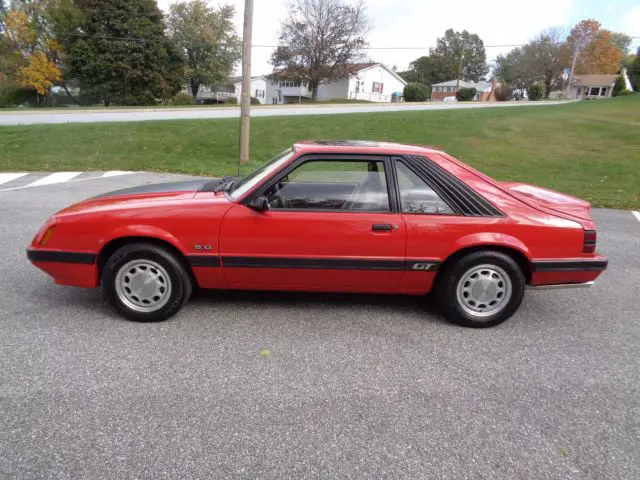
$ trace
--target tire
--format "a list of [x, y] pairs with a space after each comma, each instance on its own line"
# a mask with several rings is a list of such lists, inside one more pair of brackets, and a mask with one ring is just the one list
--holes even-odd
[[168, 319], [178, 312], [191, 295], [193, 287], [191, 280], [182, 263], [176, 256], [165, 249], [152, 244], [137, 243], [124, 246], [111, 255], [105, 264], [101, 279], [101, 286], [104, 298], [116, 312], [127, 319], [140, 322], [158, 322]]
[[446, 320], [457, 325], [474, 328], [487, 328], [495, 326], [509, 319], [518, 309], [524, 297], [526, 279], [517, 262], [511, 257], [503, 253], [489, 250], [484, 250], [467, 254], [441, 272], [436, 288], [436, 297], [438, 305]]

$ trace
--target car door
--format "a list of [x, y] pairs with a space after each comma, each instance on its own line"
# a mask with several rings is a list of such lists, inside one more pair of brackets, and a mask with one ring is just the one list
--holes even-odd
[[[389, 169], [390, 159], [383, 156], [341, 157], [327, 156], [304, 156], [284, 171], [279, 173], [241, 203], [234, 205], [224, 218], [219, 239], [219, 248], [224, 275], [231, 288], [372, 292], [393, 292], [399, 284], [405, 264], [406, 231], [394, 197], [389, 195], [392, 184]], [[269, 210], [257, 211], [245, 205], [258, 195], [268, 198]]]

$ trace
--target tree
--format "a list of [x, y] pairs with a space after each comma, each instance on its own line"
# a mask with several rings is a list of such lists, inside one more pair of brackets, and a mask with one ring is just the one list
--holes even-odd
[[478, 91], [474, 88], [460, 88], [456, 93], [456, 100], [461, 101], [470, 101], [474, 99]]
[[448, 28], [443, 37], [437, 39], [436, 48], [430, 50], [430, 61], [432, 70], [444, 81], [456, 78], [477, 82], [484, 78], [490, 70], [486, 62], [486, 52], [483, 42], [477, 34], [472, 34], [465, 30], [458, 32]]
[[403, 95], [405, 102], [422, 102], [427, 100], [428, 95], [427, 88], [423, 84], [419, 83], [408, 83], [404, 88]]
[[5, 48], [4, 63], [6, 72], [3, 76], [16, 82], [19, 86], [35, 90], [39, 96], [47, 96], [55, 82], [59, 81], [63, 77], [58, 65], [60, 46], [51, 36], [47, 29], [44, 14], [46, 6], [45, 2], [23, 2], [19, 7], [6, 12], [4, 24], [4, 40]]
[[624, 55], [628, 54], [633, 40], [629, 35], [623, 33], [617, 32], [611, 32], [611, 41], [621, 52]]
[[562, 41], [562, 30], [558, 28], [551, 28], [544, 31], [533, 40], [523, 47], [523, 62], [522, 69], [531, 82], [542, 82], [545, 97], [548, 97], [554, 85], [560, 83], [562, 68], [560, 57]]
[[583, 20], [573, 27], [562, 48], [561, 57], [565, 65], [576, 65], [572, 74], [600, 74], [615, 73], [619, 70], [622, 57], [622, 52], [613, 41], [611, 32], [601, 29], [600, 23], [594, 20]]
[[545, 96], [544, 86], [539, 83], [534, 83], [528, 87], [527, 92], [527, 96], [529, 100], [533, 101], [537, 101], [541, 99]]
[[622, 76], [620, 75], [618, 76], [617, 76], [613, 87], [612, 96], [619, 96], [622, 92], [627, 90], [626, 87], [625, 82]]
[[108, 105], [114, 102], [127, 105], [153, 104], [158, 99], [169, 99], [180, 90], [183, 71], [182, 63], [177, 61], [179, 53], [165, 36], [162, 14], [154, 0], [76, 0], [75, 5], [81, 13], [75, 34], [64, 37], [63, 45], [68, 53], [68, 76], [77, 80], [84, 94], [95, 95]]
[[358, 0], [354, 3], [349, 3], [345, 0], [293, 0], [289, 7], [289, 16], [280, 24], [279, 45], [272, 55], [271, 62], [275, 68], [284, 68], [288, 76], [295, 80], [307, 82], [312, 90], [312, 102], [317, 99], [318, 86], [323, 82], [346, 77], [351, 73], [350, 64], [360, 59], [367, 43], [366, 38], [369, 28], [369, 24], [363, 0]]
[[170, 11], [167, 21], [167, 25], [169, 36], [178, 48], [184, 59], [186, 83], [190, 86], [192, 94], [195, 101], [201, 85], [216, 86], [228, 78], [240, 57], [240, 40], [236, 32], [233, 20], [235, 9], [232, 5], [223, 5], [215, 9], [208, 6], [204, 0], [183, 0], [170, 6]]
[[631, 75], [633, 85], [635, 92], [640, 92], [640, 46], [637, 51], [636, 57], [632, 64]]
[[45, 96], [49, 93], [55, 82], [61, 80], [62, 74], [60, 70], [56, 64], [48, 59], [43, 52], [39, 51], [34, 54], [30, 55], [28, 59], [28, 65], [23, 68], [19, 75], [20, 83], [26, 87], [31, 87], [35, 89], [39, 95]]

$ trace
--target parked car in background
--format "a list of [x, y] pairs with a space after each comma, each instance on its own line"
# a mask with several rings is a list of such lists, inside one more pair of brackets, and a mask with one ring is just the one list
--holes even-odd
[[607, 266], [607, 260], [596, 253], [596, 231], [587, 201], [531, 185], [493, 180], [440, 150], [422, 146], [356, 141], [309, 141], [294, 145], [244, 178], [207, 179], [137, 187], [108, 193], [71, 206], [52, 216], [34, 238], [27, 255], [34, 264], [52, 276], [57, 284], [93, 288], [100, 286], [111, 306], [126, 318], [141, 321], [162, 321], [177, 313], [195, 288], [351, 292], [417, 295], [433, 292], [446, 318], [456, 324], [473, 327], [489, 327], [505, 321], [518, 310], [527, 288], [589, 287]]

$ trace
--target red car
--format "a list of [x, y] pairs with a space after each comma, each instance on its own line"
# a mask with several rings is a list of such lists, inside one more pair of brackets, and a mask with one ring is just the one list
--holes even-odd
[[353, 141], [299, 142], [244, 178], [207, 179], [137, 187], [108, 193], [71, 206], [52, 216], [33, 239], [27, 258], [62, 285], [93, 288], [100, 286], [114, 310], [134, 321], [161, 321], [174, 315], [190, 297], [193, 288], [351, 292], [422, 295], [432, 291], [447, 320], [464, 326], [483, 327], [495, 326], [513, 315], [520, 306], [526, 288], [590, 286], [607, 266], [607, 260], [596, 253], [596, 233], [588, 202], [539, 187], [493, 180], [437, 149], [421, 146]]

